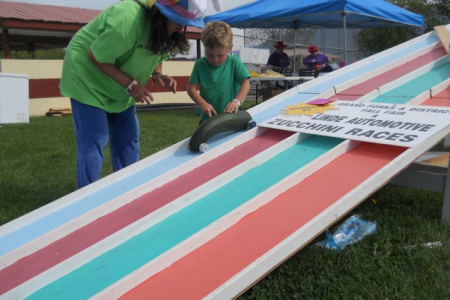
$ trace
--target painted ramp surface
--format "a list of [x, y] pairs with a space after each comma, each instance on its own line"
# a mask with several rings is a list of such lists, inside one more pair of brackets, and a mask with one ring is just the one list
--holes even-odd
[[[240, 132], [221, 134], [208, 143], [211, 150], [203, 154], [189, 152], [186, 148], [187, 139], [93, 184], [0, 227], [0, 299], [230, 299], [235, 297], [338, 220], [448, 134], [450, 130], [448, 126], [421, 143], [411, 148], [354, 141], [260, 127]], [[430, 33], [294, 88], [247, 111], [258, 124], [276, 116], [289, 105], [296, 105], [318, 98], [337, 99], [352, 102], [422, 105], [444, 111], [450, 106], [450, 60], [435, 33]], [[327, 190], [321, 187], [327, 181]]]

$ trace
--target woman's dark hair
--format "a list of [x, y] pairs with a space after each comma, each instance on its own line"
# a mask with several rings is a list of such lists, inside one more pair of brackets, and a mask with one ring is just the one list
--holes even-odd
[[179, 53], [186, 53], [190, 50], [190, 45], [186, 37], [186, 26], [183, 33], [176, 32], [169, 35], [167, 27], [167, 17], [164, 16], [154, 4], [150, 9], [149, 9], [137, 0], [134, 1], [140, 4], [146, 11], [147, 17], [147, 21], [150, 20], [151, 27], [150, 32], [149, 39], [148, 43], [149, 49], [152, 53], [162, 55], [168, 52], [172, 54], [176, 48]]

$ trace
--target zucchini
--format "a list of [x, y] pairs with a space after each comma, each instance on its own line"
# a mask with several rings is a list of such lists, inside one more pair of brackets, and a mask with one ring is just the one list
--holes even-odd
[[248, 112], [239, 110], [237, 114], [223, 113], [218, 114], [204, 121], [196, 130], [193, 134], [189, 142], [188, 149], [193, 152], [197, 152], [201, 151], [199, 147], [203, 144], [202, 148], [202, 152], [204, 152], [204, 149], [208, 149], [206, 142], [211, 138], [217, 134], [229, 131], [235, 131], [244, 130], [248, 128], [250, 123], [253, 125], [251, 116]]

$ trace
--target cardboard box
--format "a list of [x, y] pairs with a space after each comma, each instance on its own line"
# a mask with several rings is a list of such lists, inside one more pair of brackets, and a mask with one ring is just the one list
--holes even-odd
[[265, 101], [273, 97], [278, 95], [283, 92], [285, 91], [283, 90], [265, 90], [267, 91], [263, 91], [262, 95], [263, 101]]

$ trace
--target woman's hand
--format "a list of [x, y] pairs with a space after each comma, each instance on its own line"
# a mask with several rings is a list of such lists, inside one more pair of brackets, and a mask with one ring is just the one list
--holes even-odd
[[142, 85], [136, 81], [130, 86], [130, 96], [138, 103], [147, 103], [149, 106], [154, 100], [154, 99], [151, 93]]
[[161, 86], [171, 90], [174, 93], [176, 93], [177, 89], [177, 81], [174, 80], [171, 76], [167, 75], [156, 75], [155, 78], [155, 82]]

